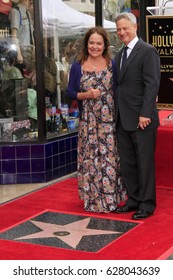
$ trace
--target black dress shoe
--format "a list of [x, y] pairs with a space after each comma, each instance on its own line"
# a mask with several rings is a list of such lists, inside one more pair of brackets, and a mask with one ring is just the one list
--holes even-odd
[[130, 211], [136, 210], [136, 208], [128, 206], [126, 203], [124, 206], [118, 207], [115, 211], [115, 212], [120, 214], [123, 213], [132, 212]]
[[153, 213], [150, 212], [143, 209], [141, 209], [137, 210], [132, 216], [133, 221], [134, 220], [138, 220], [146, 218], [152, 215]]

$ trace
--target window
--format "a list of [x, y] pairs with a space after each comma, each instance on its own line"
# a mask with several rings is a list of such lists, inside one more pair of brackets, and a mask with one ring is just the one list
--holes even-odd
[[37, 116], [37, 103], [36, 80], [34, 42], [33, 32], [34, 28], [33, 15], [33, 2], [28, 0], [29, 1], [21, 1], [20, 5], [13, 4], [11, 1], [4, 1], [0, 7], [1, 8], [0, 19], [0, 142], [14, 141], [16, 142], [25, 141], [32, 141], [37, 140], [38, 135]]

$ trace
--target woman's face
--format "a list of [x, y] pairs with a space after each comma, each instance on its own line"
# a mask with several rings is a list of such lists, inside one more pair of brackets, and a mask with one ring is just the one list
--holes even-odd
[[90, 56], [95, 57], [101, 56], [104, 50], [104, 40], [102, 36], [97, 33], [92, 34], [89, 38], [88, 43], [88, 52]]

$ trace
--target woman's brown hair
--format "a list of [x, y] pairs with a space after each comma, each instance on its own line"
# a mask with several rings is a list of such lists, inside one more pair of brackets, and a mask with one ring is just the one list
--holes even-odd
[[87, 60], [88, 56], [89, 56], [88, 49], [88, 43], [89, 39], [92, 34], [96, 33], [102, 36], [104, 41], [104, 47], [103, 56], [107, 61], [108, 64], [110, 61], [110, 45], [109, 36], [107, 32], [103, 27], [97, 26], [98, 27], [93, 27], [88, 30], [85, 34], [83, 41], [83, 43], [81, 51], [77, 58], [78, 61], [82, 63]]

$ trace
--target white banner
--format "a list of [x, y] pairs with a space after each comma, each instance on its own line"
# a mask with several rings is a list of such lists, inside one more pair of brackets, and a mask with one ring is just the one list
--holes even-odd
[[173, 274], [173, 267], [169, 260], [164, 260], [150, 261], [146, 260], [142, 261], [134, 260], [105, 260], [88, 260], [72, 260], [60, 261], [62, 260], [52, 261], [47, 260], [41, 261], [29, 261], [16, 260], [14, 261], [0, 261], [1, 279], [6, 280], [15, 280], [13, 279], [21, 280], [29, 279], [36, 280], [62, 279], [89, 280], [98, 280], [102, 279], [107, 280], [118, 279], [125, 280], [123, 279], [133, 280], [137, 279], [141, 280], [145, 279], [148, 280], [152, 279], [153, 280], [157, 279], [160, 280], [166, 279], [167, 280], [172, 280]]

